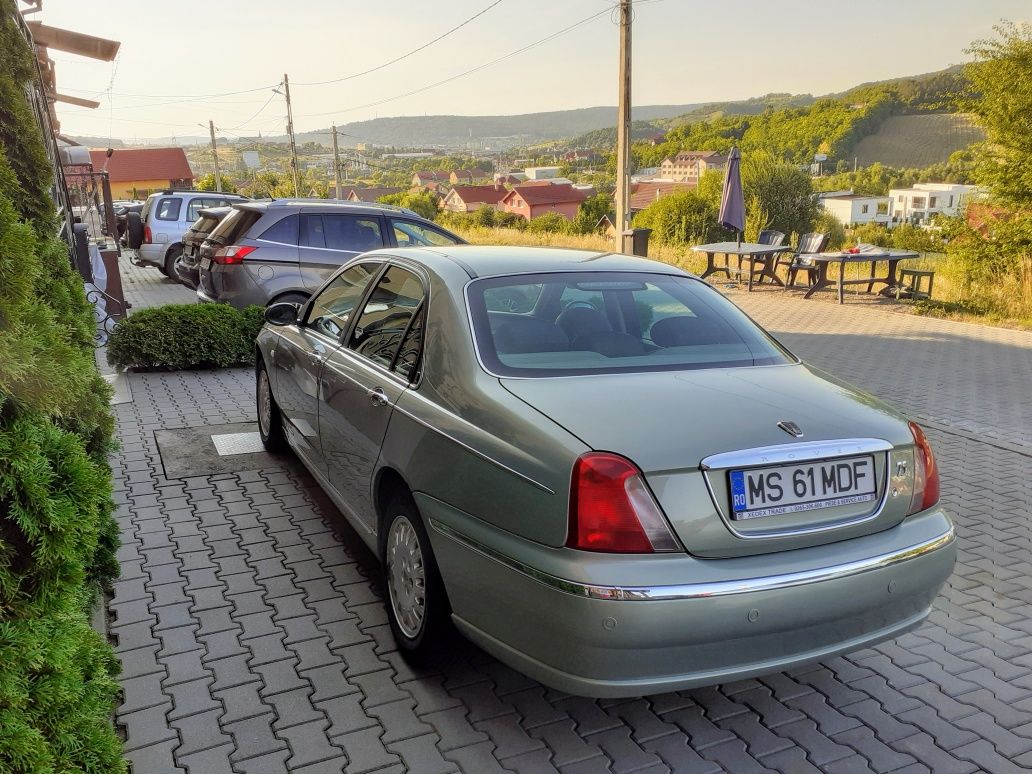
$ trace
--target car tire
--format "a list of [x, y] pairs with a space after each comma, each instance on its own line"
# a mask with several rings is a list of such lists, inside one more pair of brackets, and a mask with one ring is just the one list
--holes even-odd
[[380, 540], [380, 558], [385, 576], [385, 603], [389, 624], [401, 655], [413, 663], [420, 663], [444, 644], [450, 619], [450, 610], [447, 596], [423, 521], [410, 495], [403, 493], [393, 497], [387, 508]]
[[284, 433], [281, 414], [272, 392], [271, 385], [266, 367], [264, 362], [259, 362], [256, 375], [256, 400], [259, 434], [264, 447], [267, 451], [275, 452], [284, 450], [287, 446]]
[[170, 248], [166, 253], [163, 267], [161, 267], [162, 273], [175, 282], [180, 282], [177, 274], [175, 270], [175, 264], [177, 260], [183, 253], [183, 249], [181, 245], [177, 245]]
[[144, 225], [140, 213], [133, 212], [129, 212], [126, 216], [125, 238], [127, 246], [131, 249], [136, 250], [142, 245], [144, 236]]

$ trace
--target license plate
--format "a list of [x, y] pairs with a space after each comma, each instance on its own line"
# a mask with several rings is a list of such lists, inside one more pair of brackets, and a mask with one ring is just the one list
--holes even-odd
[[210, 269], [211, 263], [211, 259], [207, 257], [201, 259], [200, 266], [201, 264], [202, 269], [206, 270]]
[[874, 461], [872, 456], [862, 456], [823, 461], [729, 471], [731, 493], [732, 517], [739, 520], [786, 514], [865, 502], [874, 500], [876, 487]]

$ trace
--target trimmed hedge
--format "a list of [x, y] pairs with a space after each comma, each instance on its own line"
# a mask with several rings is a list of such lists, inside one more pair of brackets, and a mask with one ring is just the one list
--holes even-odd
[[253, 364], [255, 339], [264, 322], [264, 307], [252, 306], [241, 311], [225, 304], [174, 304], [140, 310], [117, 324], [109, 339], [107, 353], [109, 363], [114, 366], [174, 370], [248, 365]]

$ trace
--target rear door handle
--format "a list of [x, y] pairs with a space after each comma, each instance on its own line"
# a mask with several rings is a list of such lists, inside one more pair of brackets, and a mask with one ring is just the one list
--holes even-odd
[[373, 406], [378, 406], [383, 407], [389, 405], [389, 399], [382, 388], [378, 387], [373, 389], [368, 390], [367, 393]]
[[308, 353], [307, 357], [309, 362], [313, 366], [319, 366], [325, 361], [325, 357], [323, 353], [319, 351], [314, 351]]

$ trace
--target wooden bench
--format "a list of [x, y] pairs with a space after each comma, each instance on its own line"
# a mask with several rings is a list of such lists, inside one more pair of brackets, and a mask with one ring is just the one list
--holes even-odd
[[[899, 284], [896, 288], [896, 297], [898, 301], [902, 292], [909, 290], [910, 297], [914, 299], [927, 299], [931, 297], [935, 272], [930, 270], [907, 269], [900, 269]], [[927, 291], [921, 289], [925, 278], [927, 278]]]

